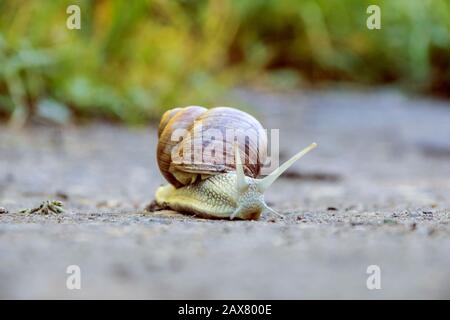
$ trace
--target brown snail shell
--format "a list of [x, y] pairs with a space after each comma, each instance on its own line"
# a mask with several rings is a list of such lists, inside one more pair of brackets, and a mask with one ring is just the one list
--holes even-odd
[[[245, 155], [243, 162], [245, 175], [253, 178], [257, 178], [266, 159], [267, 138], [259, 121], [248, 113], [229, 107], [219, 107], [208, 109], [196, 105], [183, 108], [176, 108], [165, 112], [161, 119], [158, 132], [157, 161], [161, 172], [168, 182], [177, 188], [193, 183], [198, 180], [214, 175], [235, 170], [234, 143], [238, 145], [241, 155]], [[223, 153], [213, 157], [205, 157], [205, 148], [219, 142], [211, 137], [211, 132], [221, 133], [222, 140], [220, 145]], [[187, 134], [177, 139], [173, 135], [177, 129], [184, 129]], [[230, 137], [229, 132], [234, 133], [237, 137]], [[177, 159], [173, 159], [173, 154], [181, 156]]]

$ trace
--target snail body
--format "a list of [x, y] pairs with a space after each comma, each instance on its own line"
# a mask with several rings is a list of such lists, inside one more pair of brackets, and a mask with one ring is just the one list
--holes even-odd
[[[235, 172], [230, 172], [213, 176], [200, 182], [177, 189], [173, 186], [169, 184], [158, 189], [156, 193], [156, 199], [157, 203], [164, 207], [169, 207], [176, 211], [185, 212], [208, 218], [229, 218], [234, 217], [242, 219], [258, 219], [261, 213], [265, 208], [263, 194], [258, 192], [254, 179], [249, 177], [245, 177], [249, 187], [243, 195], [236, 192], [237, 176]], [[243, 208], [239, 212], [235, 212], [238, 207]]]
[[[316, 146], [315, 142], [297, 154], [265, 178], [259, 179], [260, 170], [265, 160], [267, 143], [261, 124], [249, 114], [233, 108], [221, 107], [208, 110], [203, 107], [194, 107], [178, 108], [167, 111], [163, 116], [159, 128], [159, 137], [157, 153], [158, 164], [161, 172], [169, 184], [158, 188], [156, 192], [156, 203], [161, 207], [208, 218], [251, 219], [258, 219], [263, 211], [267, 211], [279, 215], [264, 202], [264, 191], [289, 167], [297, 160]], [[215, 157], [205, 157], [204, 152], [200, 156], [194, 152], [197, 145], [202, 153], [210, 145], [220, 146], [214, 150]], [[224, 129], [234, 130], [237, 135], [245, 135], [246, 139], [224, 135]], [[176, 129], [184, 134], [181, 141], [173, 136]], [[213, 139], [207, 130], [212, 130], [218, 133]], [[189, 134], [197, 130], [198, 134], [193, 136]], [[183, 153], [187, 153], [187, 157], [178, 157]], [[241, 152], [244, 156], [244, 164], [241, 159]]]

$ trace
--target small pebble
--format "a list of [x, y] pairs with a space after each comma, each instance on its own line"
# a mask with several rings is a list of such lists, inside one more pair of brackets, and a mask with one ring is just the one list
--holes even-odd
[[422, 214], [418, 211], [410, 211], [412, 212], [407, 212], [406, 214], [411, 217], [420, 217], [421, 215]]
[[0, 214], [5, 214], [9, 213], [7, 209], [3, 207], [0, 207]]

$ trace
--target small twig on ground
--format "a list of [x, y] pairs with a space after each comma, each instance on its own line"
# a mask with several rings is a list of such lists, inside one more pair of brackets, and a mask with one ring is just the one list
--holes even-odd
[[24, 209], [20, 211], [19, 212], [19, 213], [44, 215], [57, 214], [63, 213], [65, 211], [63, 208], [63, 204], [61, 201], [50, 200], [46, 201], [45, 201], [38, 207], [30, 209]]

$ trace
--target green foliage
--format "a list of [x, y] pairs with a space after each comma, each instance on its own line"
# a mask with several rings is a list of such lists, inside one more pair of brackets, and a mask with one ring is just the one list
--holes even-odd
[[[101, 117], [132, 123], [141, 123], [157, 117], [165, 110], [174, 106], [197, 104], [208, 106], [229, 103], [224, 98], [225, 91], [233, 85], [254, 84], [294, 88], [304, 79], [311, 81], [342, 80], [374, 84], [390, 82], [407, 83], [412, 89], [435, 89], [450, 91], [450, 3], [446, 0], [382, 0], [378, 1], [344, 0], [216, 0], [212, 1], [166, 0], [100, 1], [32, 0], [0, 1], [0, 114], [20, 124], [44, 102], [53, 101], [72, 110], [79, 117]], [[366, 26], [366, 8], [371, 4], [379, 4], [382, 14], [382, 30], [368, 30]], [[72, 3], [81, 6], [81, 30], [67, 30], [66, 25], [66, 7]]]

